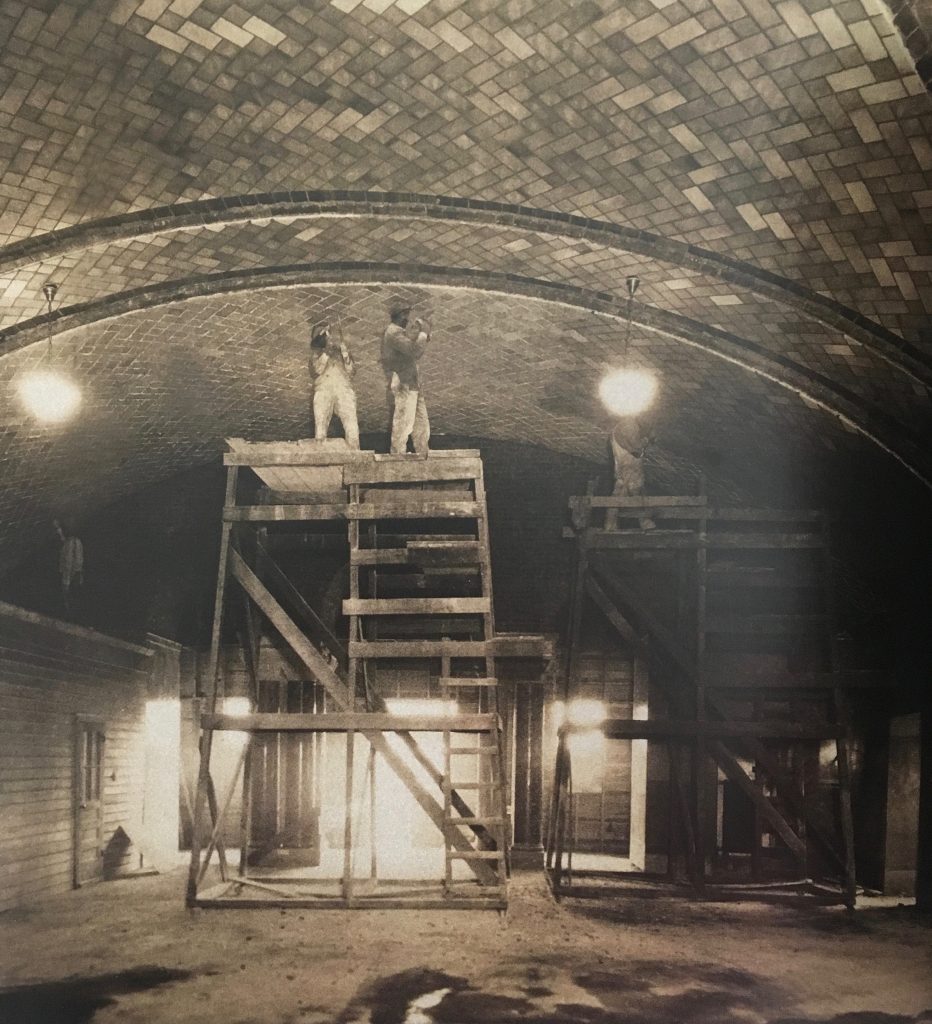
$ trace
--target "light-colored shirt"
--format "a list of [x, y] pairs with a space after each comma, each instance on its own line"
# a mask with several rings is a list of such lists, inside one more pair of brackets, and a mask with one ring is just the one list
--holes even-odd
[[330, 343], [325, 350], [318, 352], [312, 350], [309, 361], [309, 372], [315, 387], [320, 387], [330, 384], [348, 384], [355, 372], [355, 363], [347, 349], [345, 355], [337, 344]]

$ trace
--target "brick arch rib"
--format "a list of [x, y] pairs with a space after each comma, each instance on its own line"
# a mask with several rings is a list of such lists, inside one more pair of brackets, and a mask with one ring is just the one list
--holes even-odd
[[32, 264], [110, 242], [180, 231], [212, 224], [231, 224], [276, 218], [351, 217], [395, 217], [506, 226], [534, 233], [587, 240], [609, 248], [660, 260], [716, 278], [781, 303], [834, 330], [840, 331], [925, 387], [932, 387], [932, 363], [926, 354], [900, 336], [853, 309], [786, 277], [712, 251], [645, 231], [571, 214], [497, 202], [444, 196], [360, 191], [295, 191], [278, 193], [235, 196], [190, 202], [91, 221], [17, 242], [0, 251], [0, 273], [7, 273]]
[[[56, 334], [142, 310], [202, 297], [247, 290], [260, 290], [316, 284], [338, 285], [414, 285], [462, 288], [540, 299], [600, 314], [625, 322], [629, 307], [612, 294], [517, 275], [414, 264], [381, 264], [362, 262], [337, 262], [293, 265], [234, 273], [210, 274], [119, 293], [106, 298], [72, 306], [24, 322], [7, 331], [0, 345], [0, 358], [12, 352], [46, 340], [49, 321]], [[771, 352], [749, 340], [670, 311], [635, 303], [631, 310], [632, 322], [663, 337], [695, 347], [779, 385], [844, 422], [876, 444], [932, 490], [932, 463], [921, 440], [883, 411], [827, 377]]]

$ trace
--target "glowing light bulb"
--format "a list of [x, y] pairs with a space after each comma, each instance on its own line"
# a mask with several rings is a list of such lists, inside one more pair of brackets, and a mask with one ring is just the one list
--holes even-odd
[[636, 415], [647, 409], [652, 403], [655, 397], [658, 385], [655, 375], [649, 371], [638, 369], [621, 369], [610, 372], [601, 380], [599, 387], [600, 399], [609, 411], [617, 415]]
[[20, 398], [27, 411], [40, 420], [46, 422], [64, 422], [74, 415], [81, 403], [82, 397], [80, 389], [69, 379], [51, 370], [34, 370], [22, 376], [18, 382], [17, 387]]

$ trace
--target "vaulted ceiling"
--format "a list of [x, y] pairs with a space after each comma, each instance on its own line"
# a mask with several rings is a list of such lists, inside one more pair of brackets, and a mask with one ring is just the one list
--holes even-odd
[[[0, 377], [0, 566], [13, 563], [62, 506], [77, 514], [219, 453], [223, 436], [296, 437], [309, 433], [305, 360], [309, 323], [337, 318], [362, 364], [359, 385], [363, 428], [380, 429], [386, 416], [375, 348], [390, 305], [402, 295], [433, 316], [435, 343], [422, 367], [435, 430], [517, 440], [601, 460], [609, 420], [593, 398], [599, 376], [623, 358], [658, 372], [662, 393], [650, 424], [671, 460], [722, 470], [768, 500], [780, 500], [778, 482], [884, 459], [932, 481], [932, 329], [932, 103], [928, 91], [931, 16], [922, 3], [843, 0], [317, 0], [313, 3], [206, 0], [7, 0], [0, 12]], [[17, 405], [11, 388], [20, 372], [44, 359], [50, 327], [54, 353], [86, 391], [82, 413], [65, 427], [38, 426]], [[58, 283], [60, 305], [47, 323], [41, 285]], [[626, 276], [642, 281], [627, 327]]]

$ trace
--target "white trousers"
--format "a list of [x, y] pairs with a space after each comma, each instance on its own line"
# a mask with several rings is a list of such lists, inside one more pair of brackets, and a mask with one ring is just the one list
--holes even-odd
[[346, 441], [350, 448], [359, 449], [360, 443], [355, 392], [352, 387], [341, 382], [335, 383], [329, 381], [315, 387], [312, 401], [316, 439], [326, 439], [332, 417], [335, 413], [341, 421]]
[[397, 382], [397, 377], [393, 376], [390, 388], [392, 404], [391, 454], [402, 454], [406, 452], [409, 436], [418, 454], [427, 455], [430, 435], [430, 426], [425, 402], [419, 390], [412, 389]]

